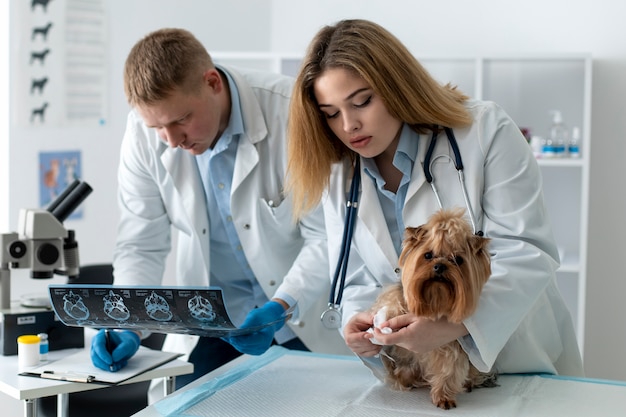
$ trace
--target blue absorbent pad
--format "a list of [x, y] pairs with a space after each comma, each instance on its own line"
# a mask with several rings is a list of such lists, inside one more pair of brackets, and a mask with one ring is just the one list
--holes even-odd
[[486, 417], [590, 416], [595, 415], [622, 417], [626, 415], [626, 384], [603, 381], [539, 375], [500, 375], [497, 387], [477, 389], [457, 396], [457, 408], [443, 411], [431, 403], [428, 387], [407, 391], [395, 391], [374, 377], [371, 371], [357, 357], [325, 355], [289, 350], [274, 346], [263, 355], [249, 359], [222, 375], [192, 388], [170, 396], [153, 405], [162, 417], [191, 417], [226, 416], [230, 417], [271, 416], [377, 417], [383, 415], [398, 417], [418, 416], [435, 417], [443, 416]]

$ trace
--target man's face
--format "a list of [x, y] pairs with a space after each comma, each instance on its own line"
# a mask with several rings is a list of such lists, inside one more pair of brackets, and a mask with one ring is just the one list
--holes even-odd
[[229, 109], [224, 113], [223, 102], [220, 98], [220, 93], [225, 93], [221, 78], [216, 70], [209, 70], [204, 75], [203, 82], [197, 92], [187, 93], [176, 89], [169, 97], [154, 104], [138, 106], [137, 110], [147, 127], [155, 129], [163, 141], [172, 147], [179, 147], [195, 155], [201, 154], [211, 147], [225, 128], [228, 121]]

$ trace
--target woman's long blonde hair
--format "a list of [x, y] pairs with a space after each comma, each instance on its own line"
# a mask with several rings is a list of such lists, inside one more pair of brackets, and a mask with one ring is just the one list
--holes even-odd
[[451, 85], [440, 85], [397, 38], [378, 24], [364, 20], [342, 20], [336, 24], [322, 28], [313, 39], [308, 48], [296, 80], [290, 106], [287, 191], [293, 194], [294, 214], [298, 218], [318, 204], [324, 190], [328, 186], [332, 163], [346, 159], [353, 160], [357, 155], [346, 147], [332, 132], [318, 106], [314, 93], [314, 82], [326, 69], [341, 68], [351, 71], [365, 80], [379, 97], [383, 99], [390, 114], [411, 126], [416, 132], [421, 133], [431, 130], [434, 125], [453, 127], [465, 126], [471, 124], [471, 118], [464, 104], [468, 97]]

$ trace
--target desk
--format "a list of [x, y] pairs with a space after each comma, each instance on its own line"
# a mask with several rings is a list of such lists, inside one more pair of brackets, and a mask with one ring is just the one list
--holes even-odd
[[292, 351], [279, 347], [273, 347], [260, 357], [242, 357], [197, 380], [180, 390], [139, 412], [133, 417], [170, 417], [183, 415], [187, 417], [222, 416], [322, 416], [363, 417], [387, 415], [400, 416], [461, 416], [525, 417], [626, 416], [626, 384], [621, 382], [534, 375], [501, 375], [498, 387], [478, 389], [458, 396], [456, 409], [442, 410], [435, 407], [430, 401], [428, 388], [402, 392], [392, 390], [372, 376], [371, 372], [357, 358], [323, 355]]
[[[17, 356], [0, 356], [0, 391], [14, 398], [24, 401], [24, 416], [29, 417], [36, 417], [35, 399], [54, 395], [58, 395], [58, 413], [59, 417], [68, 415], [68, 394], [76, 392], [107, 388], [109, 385], [86, 383], [78, 383], [50, 380], [26, 376], [19, 376], [17, 368]], [[144, 381], [159, 378], [166, 378], [165, 388], [167, 393], [173, 392], [175, 388], [174, 380], [175, 376], [186, 374], [193, 372], [193, 364], [178, 359], [160, 366], [123, 382], [125, 384]], [[75, 353], [82, 349], [67, 349], [49, 352], [49, 361], [61, 359], [64, 355]]]

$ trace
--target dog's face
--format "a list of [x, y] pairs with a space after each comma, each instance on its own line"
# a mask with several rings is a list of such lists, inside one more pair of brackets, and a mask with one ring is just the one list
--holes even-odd
[[404, 296], [409, 311], [417, 315], [437, 319], [445, 316], [450, 322], [459, 323], [474, 312], [483, 286], [491, 274], [490, 257], [486, 247], [490, 239], [474, 235], [470, 226], [463, 216], [463, 210], [440, 210], [433, 215], [426, 224], [415, 228], [407, 228], [400, 258]]

